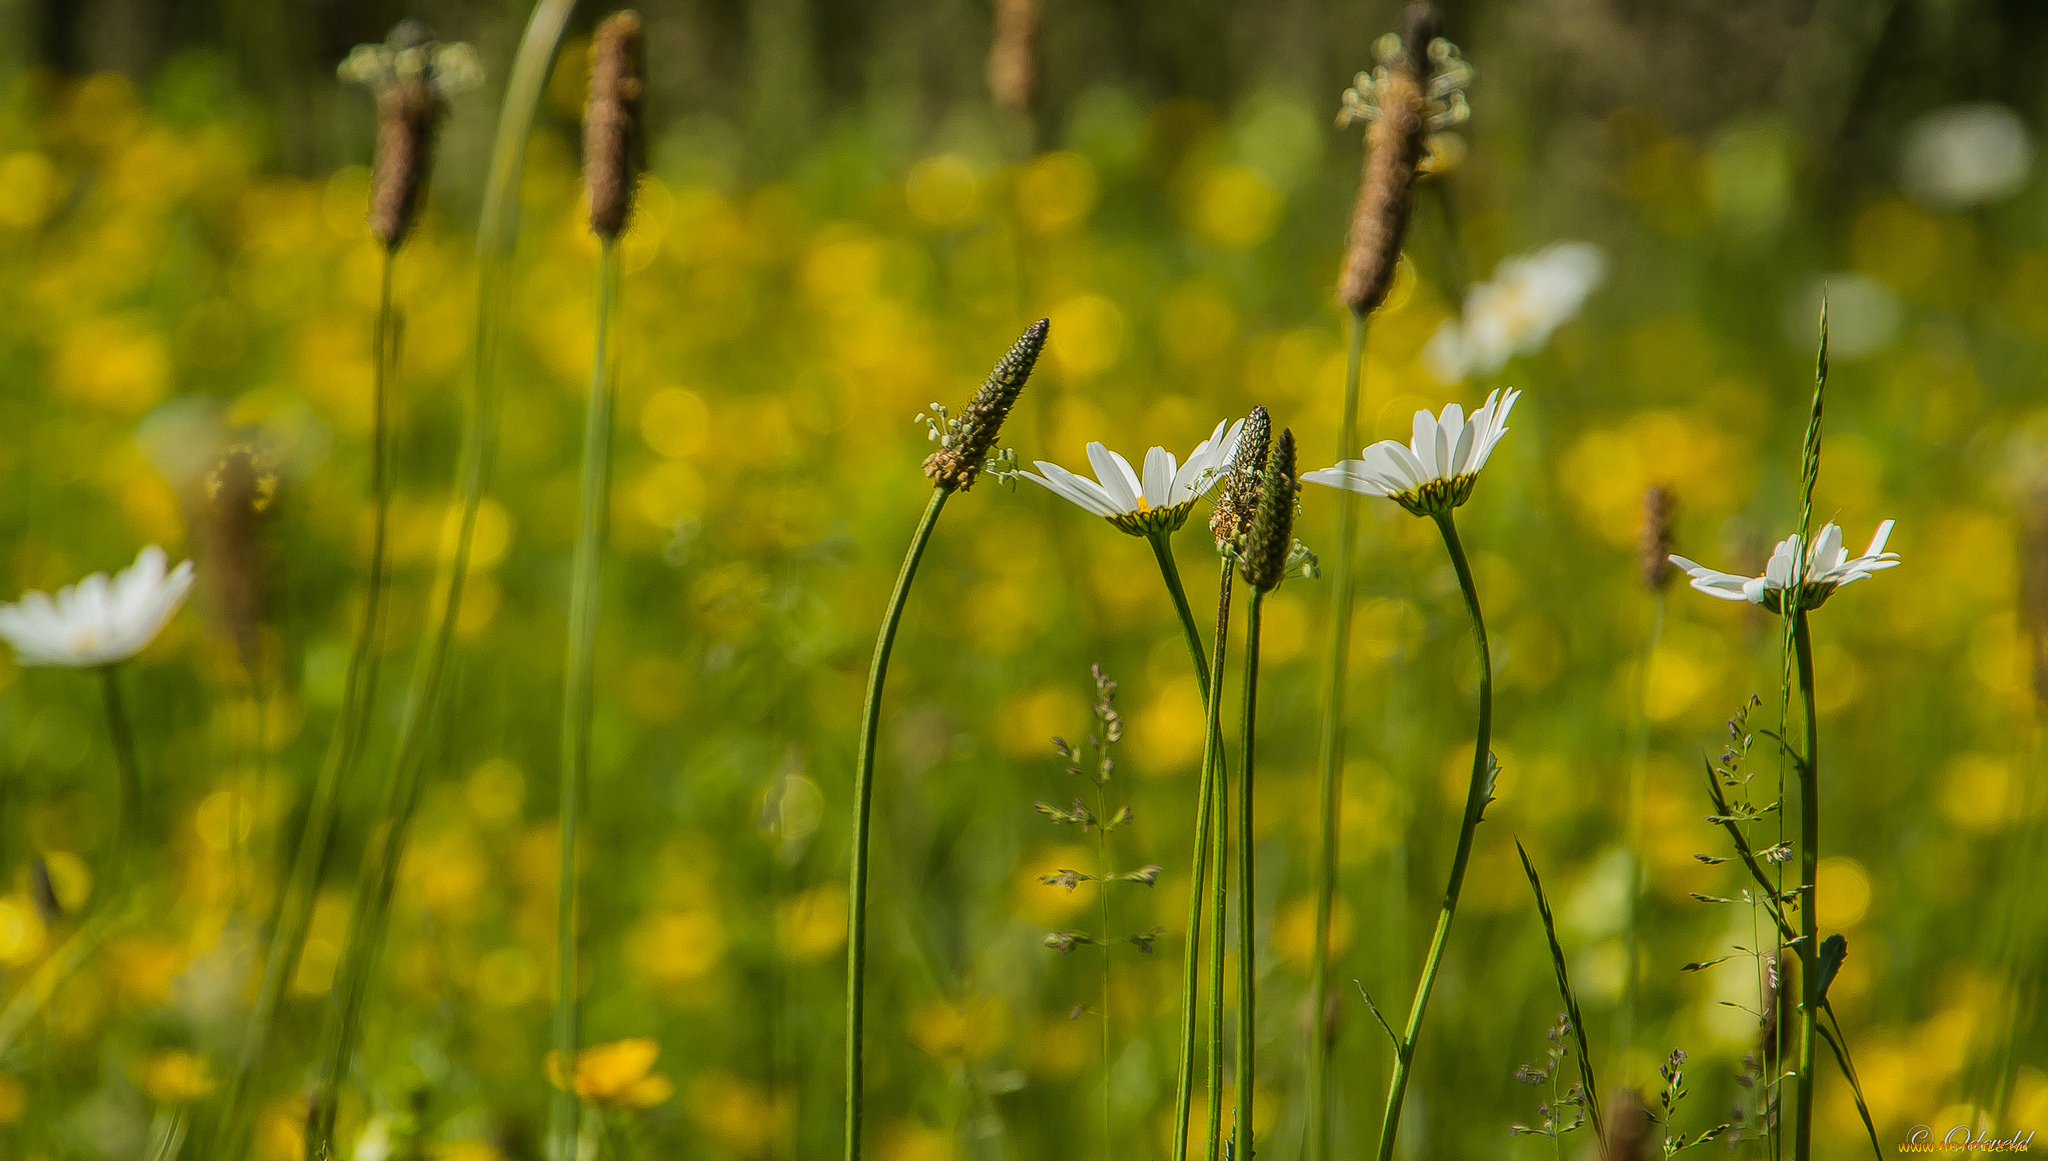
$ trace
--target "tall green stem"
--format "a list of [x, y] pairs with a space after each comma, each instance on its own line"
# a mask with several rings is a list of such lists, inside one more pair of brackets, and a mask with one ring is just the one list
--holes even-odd
[[242, 1128], [242, 1104], [287, 985], [294, 976], [311, 921], [318, 884], [326, 866], [337, 821], [340, 786], [352, 780], [368, 730], [379, 670], [390, 502], [389, 433], [389, 391], [399, 361], [394, 289], [395, 250], [388, 248], [383, 253], [379, 309], [374, 334], [369, 495], [373, 522], [363, 610], [352, 641], [338, 714], [314, 786], [298, 844], [274, 921], [262, 977], [234, 1074], [230, 1079], [216, 1131], [216, 1155], [234, 1157]]
[[1792, 626], [1800, 688], [1805, 714], [1805, 746], [1798, 767], [1801, 797], [1800, 832], [1801, 900], [1799, 909], [1801, 930], [1799, 945], [1801, 1000], [1800, 1059], [1796, 1083], [1795, 1160], [1806, 1161], [1811, 1157], [1811, 1143], [1816, 1025], [1819, 998], [1816, 878], [1819, 843], [1818, 736], [1811, 643], [1806, 610], [1793, 605]]
[[441, 567], [431, 611], [439, 617], [416, 665], [401, 720], [382, 819], [367, 848], [345, 950], [330, 1008], [325, 1048], [309, 1114], [305, 1156], [316, 1161], [330, 1160], [339, 1086], [347, 1073], [360, 1033], [360, 1011], [381, 940], [410, 817], [417, 800], [419, 777], [460, 610], [479, 506], [495, 455], [498, 403], [495, 361], [503, 310], [503, 282], [518, 233], [518, 189], [528, 138], [541, 96], [575, 0], [540, 0], [533, 10], [516, 55], [499, 120], [478, 231], [479, 293], [472, 347], [475, 386], [458, 465], [461, 511], [454, 552]]
[[1651, 622], [1644, 649], [1634, 708], [1635, 723], [1630, 744], [1630, 762], [1625, 825], [1629, 876], [1624, 901], [1625, 977], [1615, 1042], [1622, 1051], [1632, 1051], [1641, 971], [1641, 947], [1638, 929], [1642, 893], [1646, 884], [1643, 806], [1646, 786], [1650, 723], [1648, 708], [1651, 672], [1662, 637], [1666, 606], [1666, 597], [1661, 589], [1652, 593]]
[[141, 801], [141, 784], [132, 731], [120, 690], [115, 665], [100, 667], [103, 699], [117, 774], [114, 839], [103, 876], [100, 907], [112, 907], [119, 896], [134, 838]]
[[863, 1047], [865, 1007], [864, 974], [866, 955], [866, 903], [874, 761], [882, 693], [895, 636], [917, 568], [951, 490], [936, 486], [906, 553], [879, 632], [872, 663], [863, 712], [859, 758], [856, 776], [849, 895], [847, 1014], [845, 1152], [846, 1161], [857, 1161], [861, 1154], [864, 1105], [863, 1076]]
[[1253, 815], [1254, 743], [1263, 590], [1254, 585], [1248, 603], [1246, 636], [1238, 814], [1238, 1036], [1236, 1050], [1235, 1157], [1254, 1157], [1253, 1098], [1254, 1094], [1255, 986]]
[[[1183, 968], [1181, 1052], [1177, 1082], [1173, 1161], [1186, 1161], [1191, 1114], [1197, 1015], [1200, 937], [1204, 883], [1212, 825], [1212, 808], [1220, 748], [1220, 724], [1221, 680], [1211, 680], [1205, 687], [1205, 731], [1190, 885]], [[1233, 569], [1232, 561], [1226, 557], [1222, 563], [1212, 661], [1208, 672], [1221, 674], [1225, 659]], [[1219, 1081], [1212, 1074], [1209, 1083], [1213, 1088]], [[1220, 948], [1220, 941], [1214, 932], [1211, 937]]]
[[1210, 684], [1210, 670], [1197, 625], [1187, 598], [1170, 545], [1171, 532], [1158, 532], [1145, 537], [1153, 549], [1165, 583], [1176, 610], [1201, 692], [1206, 699]]
[[[1311, 1035], [1309, 1048], [1307, 1161], [1321, 1161], [1329, 1154], [1327, 1104], [1332, 1033], [1325, 1028], [1330, 951], [1330, 937], [1338, 862], [1339, 820], [1345, 741], [1344, 726], [1354, 589], [1353, 570], [1356, 494], [1348, 489], [1337, 489], [1338, 530], [1333, 567], [1331, 647], [1325, 689], [1319, 767], [1319, 815], [1320, 845], [1310, 988]], [[1339, 462], [1358, 453], [1357, 417], [1368, 316], [1354, 312], [1350, 315], [1347, 372], [1338, 453]]]
[[1404, 1097], [1429, 997], [1440, 968], [1479, 822], [1490, 796], [1490, 749], [1492, 682], [1487, 636], [1474, 580], [1450, 511], [1435, 516], [1451, 559], [1471, 618], [1478, 665], [1478, 719], [1472, 771], [1460, 831], [1437, 924], [1395, 1060], [1377, 1153], [1378, 1161], [1391, 1161]]
[[[595, 324], [595, 352], [583, 445], [578, 533], [573, 552], [562, 714], [557, 929], [557, 998], [553, 1031], [554, 1047], [566, 1075], [573, 1075], [580, 1034], [578, 995], [578, 904], [577, 839], [589, 775], [591, 718], [595, 639], [601, 603], [601, 567], [609, 504], [613, 377], [609, 337], [620, 286], [620, 266], [616, 239], [602, 241]], [[552, 1155], [557, 1161], [575, 1161], [579, 1101], [572, 1083], [554, 1093], [551, 1121]]]
[[[1207, 1068], [1208, 1086], [1208, 1113], [1205, 1130], [1204, 1158], [1215, 1158], [1222, 1125], [1224, 1016], [1223, 1007], [1227, 905], [1226, 877], [1229, 869], [1229, 808], [1227, 771], [1220, 760], [1220, 751], [1214, 780], [1211, 861], [1211, 907], [1209, 1033]], [[1211, 689], [1221, 685], [1220, 678]]]

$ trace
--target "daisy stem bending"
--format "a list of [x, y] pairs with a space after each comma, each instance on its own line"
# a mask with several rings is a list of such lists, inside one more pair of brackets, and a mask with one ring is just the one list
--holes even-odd
[[343, 955], [332, 994], [319, 1071], [307, 1121], [304, 1156], [315, 1160], [334, 1156], [333, 1136], [338, 1094], [360, 1036], [360, 1012], [378, 950], [412, 811], [417, 802], [419, 777], [462, 602], [479, 507], [495, 455], [497, 419], [496, 356], [504, 306], [503, 283], [517, 236], [517, 194], [529, 134], [575, 0], [539, 0], [523, 33], [505, 91], [477, 233], [479, 292], [472, 341], [474, 388], [459, 455], [460, 514], [453, 551], [440, 568], [430, 609], [436, 620], [414, 669], [400, 722], [381, 821], [370, 837]]
[[860, 746], [854, 792], [854, 809], [849, 894], [847, 1013], [845, 1152], [846, 1161], [857, 1161], [861, 1154], [864, 1095], [863, 1091], [864, 981], [867, 930], [866, 904], [874, 762], [882, 693], [895, 636], [917, 568], [951, 490], [943, 485], [935, 487], [902, 563], [877, 639], [863, 710]]
[[[1183, 964], [1182, 1031], [1173, 1150], [1173, 1161], [1186, 1161], [1191, 1115], [1196, 1032], [1200, 939], [1204, 883], [1213, 824], [1212, 809], [1220, 757], [1220, 679], [1205, 683], [1205, 731], [1193, 855]], [[1227, 557], [1222, 562], [1211, 673], [1220, 674], [1224, 666], [1234, 563]], [[1220, 1020], [1220, 971], [1212, 982], [1212, 1008]], [[1220, 1080], [1213, 1067], [1208, 1083], [1218, 1095]], [[1215, 931], [1210, 935], [1219, 950], [1222, 944]], [[1214, 1117], [1209, 1123], [1213, 1142]]]
[[[1337, 868], [1338, 814], [1343, 772], [1344, 718], [1353, 598], [1353, 565], [1357, 493], [1341, 488], [1338, 494], [1338, 529], [1333, 569], [1331, 646], [1319, 757], [1319, 823], [1320, 841], [1310, 989], [1311, 1035], [1309, 1049], [1307, 1159], [1321, 1161], [1328, 1152], [1327, 1100], [1332, 1036], [1324, 1025], [1328, 996], [1330, 937]], [[1357, 446], [1357, 416], [1368, 315], [1351, 312], [1346, 380], [1338, 454], [1341, 461]]]
[[100, 666], [103, 697], [111, 745], [114, 753], [117, 774], [114, 837], [104, 876], [105, 884], [101, 898], [103, 907], [110, 906], [119, 894], [137, 824], [141, 801], [140, 777], [132, 731], [120, 691], [116, 665]]
[[1233, 1157], [1253, 1157], [1253, 1092], [1255, 1024], [1253, 809], [1254, 746], [1262, 603], [1266, 590], [1254, 584], [1248, 601], [1244, 670], [1240, 776], [1237, 826], [1238, 844], [1238, 1022], [1236, 1052], [1236, 1100]]
[[[616, 238], [602, 241], [595, 324], [595, 350], [583, 445], [578, 533], [573, 552], [562, 718], [557, 928], [557, 995], [553, 1031], [554, 1049], [570, 1071], [579, 1049], [578, 964], [577, 928], [579, 896], [576, 849], [585, 788], [589, 776], [592, 691], [595, 639], [601, 596], [601, 557], [609, 506], [613, 379], [614, 375], [609, 338], [619, 292], [620, 264]], [[574, 1158], [579, 1102], [572, 1085], [556, 1090], [551, 1111], [553, 1158]]]
[[1480, 820], [1491, 793], [1489, 782], [1492, 684], [1488, 641], [1474, 580], [1450, 511], [1435, 514], [1470, 614], [1478, 664], [1478, 716], [1472, 772], [1459, 835], [1438, 920], [1396, 1056], [1377, 1154], [1378, 1161], [1391, 1161], [1403, 1102], [1428, 1001], [1439, 970]]
[[1815, 1046], [1819, 980], [1816, 883], [1819, 828], [1819, 800], [1817, 763], [1818, 733], [1812, 652], [1807, 614], [1793, 600], [1792, 631], [1805, 717], [1804, 751], [1797, 761], [1801, 798], [1800, 825], [1800, 942], [1801, 1025], [1800, 1056], [1796, 1086], [1795, 1161], [1809, 1161], [1811, 1150]]
[[1176, 609], [1200, 689], [1206, 699], [1210, 683], [1210, 670], [1194, 617], [1183, 586], [1171, 548], [1169, 532], [1154, 532], [1146, 536], [1154, 551], [1165, 583]]
[[342, 699], [322, 763], [316, 775], [304, 824], [274, 920], [262, 976], [234, 1074], [230, 1079], [216, 1133], [217, 1155], [229, 1156], [240, 1127], [242, 1100], [260, 1058], [285, 988], [294, 975], [310, 926], [318, 883], [326, 865], [338, 816], [339, 787], [352, 779], [366, 734], [377, 683], [390, 502], [388, 393], [398, 359], [398, 332], [393, 289], [394, 249], [383, 250], [380, 302], [374, 333], [369, 496], [372, 510], [372, 537], [362, 615], [355, 632], [344, 677]]

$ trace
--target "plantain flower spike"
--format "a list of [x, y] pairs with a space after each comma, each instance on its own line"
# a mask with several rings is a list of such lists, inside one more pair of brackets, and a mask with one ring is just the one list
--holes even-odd
[[1002, 426], [1027, 381], [1046, 340], [1050, 321], [1042, 318], [1030, 326], [995, 367], [961, 415], [933, 428], [933, 433], [942, 446], [923, 461], [923, 472], [939, 487], [958, 492], [969, 491], [994, 448]]
[[1249, 529], [1255, 514], [1260, 483], [1268, 455], [1271, 435], [1269, 414], [1263, 406], [1255, 406], [1246, 421], [1229, 471], [1215, 497], [1210, 528], [1217, 541], [1219, 552], [1234, 552], [1237, 542]]
[[598, 26], [592, 46], [592, 66], [584, 129], [584, 176], [591, 231], [608, 241], [624, 230], [630, 218], [641, 157], [640, 107], [644, 89], [641, 64], [642, 23], [638, 13], [628, 10], [611, 15]]
[[475, 50], [468, 44], [438, 42], [424, 23], [409, 19], [395, 26], [385, 43], [358, 45], [336, 70], [342, 80], [368, 86], [377, 97], [378, 127], [368, 224], [371, 232], [389, 251], [398, 248], [414, 221], [430, 168], [434, 137], [449, 97], [476, 87], [484, 75]]
[[1284, 429], [1273, 445], [1261, 477], [1257, 504], [1239, 561], [1240, 572], [1246, 581], [1262, 592], [1277, 588], [1285, 578], [1294, 543], [1292, 532], [1299, 486], [1295, 471], [1296, 461], [1295, 442], [1290, 429]]
[[1404, 32], [1381, 37], [1374, 47], [1381, 64], [1370, 73], [1360, 72], [1344, 95], [1338, 125], [1366, 122], [1368, 148], [1348, 235], [1338, 295], [1357, 316], [1367, 316], [1382, 303], [1390, 289], [1411, 212], [1415, 177], [1429, 169], [1432, 137], [1464, 121], [1470, 112], [1463, 93], [1473, 74], [1453, 44], [1439, 35], [1440, 15], [1428, 4], [1415, 4], [1404, 13]]

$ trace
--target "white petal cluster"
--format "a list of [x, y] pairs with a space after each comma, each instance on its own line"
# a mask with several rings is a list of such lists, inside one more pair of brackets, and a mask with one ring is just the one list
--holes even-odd
[[1218, 423], [1210, 436], [1195, 447], [1184, 464], [1163, 447], [1152, 447], [1145, 457], [1142, 475], [1122, 456], [1099, 442], [1091, 442], [1086, 450], [1097, 479], [1088, 479], [1047, 461], [1034, 461], [1039, 471], [1018, 473], [1135, 536], [1174, 531], [1183, 525], [1195, 502], [1208, 493], [1227, 473], [1241, 439], [1244, 420]]
[[1500, 262], [1491, 281], [1467, 290], [1462, 318], [1445, 320], [1424, 348], [1423, 359], [1433, 374], [1446, 383], [1459, 383], [1471, 376], [1487, 376], [1497, 371], [1514, 355], [1539, 350], [1558, 327], [1575, 315], [1605, 274], [1605, 256], [1598, 246], [1585, 242], [1564, 242]]
[[[1814, 539], [1807, 560], [1799, 607], [1810, 610], [1817, 608], [1839, 587], [1900, 564], [1899, 556], [1884, 549], [1896, 521], [1887, 520], [1880, 524], [1863, 555], [1851, 558], [1844, 549], [1840, 526], [1828, 522]], [[1801, 548], [1801, 537], [1796, 534], [1777, 544], [1762, 576], [1751, 577], [1719, 572], [1680, 556], [1670, 556], [1671, 562], [1688, 573], [1692, 588], [1719, 599], [1754, 603], [1776, 612], [1782, 609], [1784, 592], [1791, 587]]]
[[150, 643], [187, 598], [194, 575], [190, 560], [167, 572], [167, 554], [153, 545], [142, 549], [133, 565], [112, 578], [99, 572], [59, 591], [54, 599], [42, 591], [30, 591], [17, 603], [0, 605], [0, 633], [13, 647], [21, 664], [31, 666], [99, 667], [129, 659]]
[[1343, 461], [1334, 467], [1303, 473], [1302, 480], [1370, 495], [1391, 498], [1416, 515], [1436, 515], [1462, 505], [1495, 446], [1507, 431], [1507, 417], [1521, 392], [1511, 389], [1504, 396], [1496, 389], [1468, 420], [1460, 404], [1445, 405], [1439, 417], [1424, 409], [1415, 414], [1413, 435], [1407, 447], [1388, 439], [1365, 448], [1360, 459]]

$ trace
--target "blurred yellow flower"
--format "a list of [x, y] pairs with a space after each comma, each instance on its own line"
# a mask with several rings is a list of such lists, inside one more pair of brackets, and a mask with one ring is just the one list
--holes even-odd
[[938, 1061], [957, 1064], [970, 1063], [988, 1058], [1007, 1044], [1011, 1033], [1010, 1013], [1006, 1002], [994, 996], [969, 996], [956, 1000], [941, 1000], [925, 1003], [912, 1014], [909, 1024], [910, 1039], [925, 1053]]
[[1228, 249], [1242, 249], [1256, 245], [1270, 237], [1279, 220], [1284, 199], [1264, 175], [1246, 166], [1226, 166], [1208, 172], [1194, 181], [1189, 208], [1190, 225], [1197, 238]]
[[1066, 233], [1082, 223], [1094, 206], [1097, 198], [1097, 181], [1092, 164], [1082, 154], [1062, 151], [1041, 155], [1024, 167], [1016, 178], [1016, 202], [1018, 214], [1030, 231], [1043, 237], [1051, 237]]
[[144, 1063], [141, 1082], [142, 1091], [153, 1101], [160, 1104], [186, 1104], [203, 1098], [213, 1091], [217, 1083], [205, 1058], [195, 1053], [181, 1049], [165, 1049], [152, 1054]]
[[900, 1120], [889, 1126], [882, 1132], [878, 1148], [878, 1155], [882, 1161], [952, 1161], [959, 1155], [952, 1134], [909, 1120]]
[[793, 962], [810, 962], [837, 953], [845, 944], [849, 905], [845, 886], [838, 883], [827, 883], [800, 893], [780, 906], [777, 916], [778, 937], [784, 956]]
[[713, 1068], [691, 1078], [687, 1099], [689, 1115], [713, 1137], [742, 1156], [762, 1156], [772, 1151], [784, 1135], [794, 1106], [786, 1095], [772, 1095], [759, 1085]]
[[927, 159], [912, 167], [906, 180], [905, 197], [913, 216], [928, 227], [949, 228], [963, 224], [974, 216], [979, 204], [980, 180], [971, 163], [961, 155], [949, 153]]
[[[675, 1088], [666, 1074], [651, 1071], [661, 1049], [652, 1038], [631, 1038], [581, 1049], [576, 1056], [574, 1090], [580, 1098], [593, 1104], [625, 1109], [648, 1109], [669, 1101]], [[568, 1088], [560, 1052], [550, 1051], [544, 1060], [544, 1071], [555, 1088]]]
[[31, 962], [42, 953], [46, 944], [45, 926], [32, 901], [24, 894], [17, 893], [0, 898], [0, 965], [18, 966]]
[[642, 922], [627, 938], [627, 956], [643, 977], [660, 986], [673, 987], [696, 983], [709, 976], [722, 960], [728, 939], [720, 916], [707, 906], [695, 906], [659, 913]]
[[1121, 351], [1124, 334], [1124, 315], [1114, 302], [1099, 294], [1080, 294], [1059, 304], [1052, 310], [1048, 347], [1055, 364], [1068, 380], [1085, 380], [1105, 371], [1115, 363]]
[[11, 1125], [18, 1122], [26, 1110], [28, 1101], [28, 1089], [20, 1078], [12, 1074], [0, 1073], [0, 1125]]

